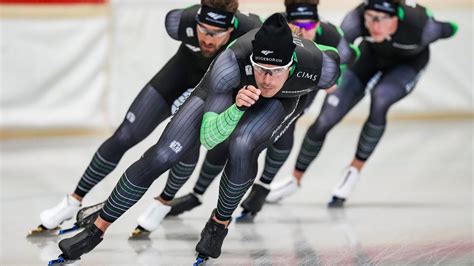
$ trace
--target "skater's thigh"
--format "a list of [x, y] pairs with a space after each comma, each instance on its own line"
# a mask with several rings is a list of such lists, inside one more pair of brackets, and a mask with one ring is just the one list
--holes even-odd
[[157, 144], [145, 153], [144, 157], [151, 156], [160, 161], [165, 161], [168, 163], [175, 163], [179, 160], [187, 156], [188, 156], [187, 152], [199, 145], [199, 135], [204, 107], [204, 100], [198, 97], [191, 96], [171, 120], [158, 141]]
[[136, 97], [128, 110], [122, 123], [116, 133], [126, 131], [135, 138], [142, 139], [149, 135], [160, 123], [170, 116], [170, 107], [166, 102], [159, 92], [157, 92], [154, 88], [147, 84]]

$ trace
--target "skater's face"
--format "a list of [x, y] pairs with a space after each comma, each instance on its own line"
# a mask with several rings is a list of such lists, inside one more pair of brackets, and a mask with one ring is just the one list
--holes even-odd
[[206, 24], [198, 22], [197, 26], [197, 35], [202, 55], [206, 57], [212, 57], [216, 54], [219, 49], [229, 41], [233, 28], [224, 29]]
[[280, 66], [268, 64], [258, 64], [252, 61], [252, 63], [255, 79], [257, 86], [261, 91], [261, 96], [268, 98], [273, 97], [283, 86], [289, 75], [290, 69], [292, 62], [285, 66]]
[[364, 15], [365, 25], [369, 32], [372, 38], [376, 42], [382, 42], [390, 36], [396, 32], [398, 25], [398, 16], [391, 16], [385, 13], [372, 10], [365, 10]]
[[320, 22], [310, 19], [298, 19], [300, 20], [295, 20], [291, 21], [290, 26], [290, 27], [297, 35], [302, 37], [308, 40], [312, 41], [315, 39], [316, 33], [319, 23]]

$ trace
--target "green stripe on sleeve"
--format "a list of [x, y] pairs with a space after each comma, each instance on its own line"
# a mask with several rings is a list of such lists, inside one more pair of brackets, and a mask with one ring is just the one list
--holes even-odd
[[349, 44], [350, 48], [352, 48], [354, 50], [355, 54], [356, 57], [354, 62], [358, 61], [361, 55], [361, 51], [360, 51], [359, 47], [353, 44]]
[[320, 44], [315, 43], [313, 42], [320, 50], [324, 52], [327, 51], [333, 51], [337, 53], [338, 53], [338, 50], [337, 49], [333, 47]]
[[238, 107], [234, 104], [226, 110], [220, 114], [212, 112], [207, 112], [204, 114], [200, 132], [200, 139], [201, 143], [205, 148], [209, 150], [213, 148], [227, 139], [232, 133], [235, 129], [238, 123], [245, 112], [238, 109]]
[[427, 8], [425, 8], [426, 14], [429, 18], [432, 18], [433, 17], [433, 13], [431, 9]]
[[342, 80], [343, 75], [347, 68], [347, 65], [345, 64], [340, 64], [340, 75], [337, 81], [336, 82], [337, 85], [341, 85], [340, 84]]
[[344, 35], [344, 33], [342, 29], [338, 26], [336, 26], [337, 31], [342, 38]]

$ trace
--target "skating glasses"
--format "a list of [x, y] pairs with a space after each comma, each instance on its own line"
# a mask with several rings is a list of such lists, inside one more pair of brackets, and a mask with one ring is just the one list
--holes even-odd
[[364, 18], [367, 23], [373, 23], [377, 22], [381, 24], [384, 24], [389, 22], [391, 17], [390, 15], [383, 15], [379, 16], [373, 15], [366, 13], [364, 13]]
[[318, 24], [318, 22], [312, 21], [308, 22], [291, 22], [291, 24], [301, 29], [303, 29], [307, 31], [314, 29]]
[[252, 58], [253, 56], [253, 52], [250, 56], [250, 60], [253, 68], [257, 73], [262, 74], [268, 74], [271, 76], [276, 76], [274, 77], [282, 76], [285, 72], [285, 71], [289, 69], [293, 63], [293, 59], [292, 57], [290, 61], [286, 66], [268, 67], [264, 66], [254, 62]]
[[205, 26], [198, 22], [197, 27], [199, 31], [200, 32], [211, 37], [221, 37], [227, 33], [227, 30], [217, 30], [219, 31], [211, 30], [207, 29]]

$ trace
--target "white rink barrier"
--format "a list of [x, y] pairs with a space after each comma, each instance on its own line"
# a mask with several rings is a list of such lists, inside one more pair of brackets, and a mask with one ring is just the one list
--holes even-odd
[[[45, 128], [101, 128], [118, 125], [122, 120], [131, 102], [142, 88], [176, 51], [179, 44], [168, 36], [164, 27], [164, 17], [170, 9], [189, 6], [199, 1], [172, 1], [114, 0], [107, 4], [108, 10], [101, 15], [74, 17], [63, 16], [45, 19], [25, 16], [0, 16], [2, 56], [0, 98], [0, 125], [1, 129], [24, 128], [30, 129]], [[439, 41], [432, 45], [430, 63], [414, 92], [391, 109], [390, 115], [431, 115], [435, 117], [441, 115], [472, 115], [473, 92], [472, 88], [473, 28], [471, 21], [474, 12], [472, 8], [442, 8], [438, 5], [431, 9], [438, 20], [455, 20], [459, 25], [460, 30], [455, 38]], [[283, 9], [283, 1], [241, 1], [241, 9], [266, 16]], [[338, 25], [343, 17], [354, 5], [336, 6], [328, 4], [326, 9], [323, 0], [319, 15]], [[369, 108], [368, 96], [348, 116], [364, 119]], [[317, 116], [324, 93], [320, 94], [308, 114], [311, 118]]]

